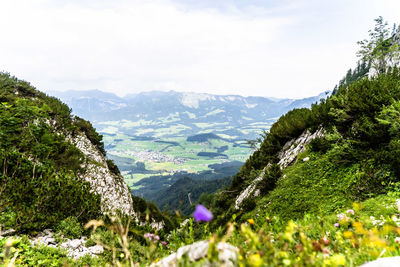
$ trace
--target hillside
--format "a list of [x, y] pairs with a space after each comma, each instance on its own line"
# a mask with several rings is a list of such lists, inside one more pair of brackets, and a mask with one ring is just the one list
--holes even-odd
[[375, 30], [370, 35], [373, 39], [363, 41], [364, 45], [369, 48], [360, 52], [366, 62], [359, 62], [356, 70], [349, 70], [344, 78], [340, 82], [333, 95], [308, 109], [293, 109], [281, 117], [274, 123], [256, 151], [249, 158], [235, 177], [226, 194], [220, 194], [215, 197], [213, 209], [218, 216], [215, 225], [227, 222], [233, 215], [245, 218], [259, 214], [272, 214], [286, 220], [302, 218], [306, 214], [326, 215], [340, 210], [354, 202], [365, 200], [397, 189], [400, 182], [398, 146], [399, 142], [398, 125], [400, 110], [400, 73], [398, 68], [399, 54], [399, 29], [395, 27], [393, 31], [389, 31], [383, 23], [382, 18], [378, 18]]
[[[36, 231], [49, 227], [53, 227], [59, 222], [69, 217], [77, 217], [81, 223], [85, 223], [89, 220], [110, 212], [114, 213], [118, 211], [132, 218], [137, 223], [142, 223], [146, 216], [145, 212], [150, 206], [144, 202], [145, 206], [137, 204], [142, 203], [140, 199], [132, 196], [118, 169], [112, 161], [107, 159], [101, 136], [94, 129], [89, 122], [78, 117], [72, 116], [69, 107], [53, 97], [49, 97], [33, 88], [29, 83], [20, 80], [5, 73], [0, 73], [0, 167], [2, 171], [0, 183], [1, 192], [0, 205], [0, 213], [10, 213], [14, 219], [5, 223], [7, 227], [13, 227], [22, 232]], [[151, 217], [151, 222], [164, 225], [162, 216], [155, 210]]]

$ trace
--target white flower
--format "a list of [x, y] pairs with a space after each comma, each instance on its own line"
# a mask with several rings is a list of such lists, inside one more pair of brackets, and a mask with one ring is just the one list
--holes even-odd
[[396, 202], [397, 207], [399, 212], [400, 212], [400, 199], [397, 199]]

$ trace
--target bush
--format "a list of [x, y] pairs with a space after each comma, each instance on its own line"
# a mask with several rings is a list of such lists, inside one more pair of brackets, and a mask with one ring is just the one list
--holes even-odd
[[50, 227], [56, 223], [70, 216], [77, 216], [81, 222], [85, 222], [90, 219], [99, 215], [100, 211], [100, 196], [91, 193], [89, 182], [85, 182], [71, 174], [61, 172], [57, 172], [49, 166], [37, 166], [17, 152], [4, 153], [1, 162], [7, 161], [6, 176], [0, 174], [0, 185], [4, 188], [0, 200], [0, 206], [4, 208], [11, 209], [16, 213], [15, 227], [24, 232]]
[[266, 195], [267, 193], [275, 188], [278, 180], [281, 176], [282, 172], [279, 165], [277, 164], [272, 164], [265, 172], [263, 178], [259, 183], [258, 187], [259, 187], [262, 194], [262, 195]]
[[330, 149], [331, 145], [329, 141], [325, 138], [321, 137], [322, 138], [316, 138], [312, 140], [309, 144], [309, 150], [312, 152], [316, 152], [325, 153]]
[[62, 235], [67, 238], [73, 239], [81, 237], [83, 233], [83, 229], [81, 224], [79, 222], [77, 217], [69, 217], [61, 221], [56, 225], [55, 230]]

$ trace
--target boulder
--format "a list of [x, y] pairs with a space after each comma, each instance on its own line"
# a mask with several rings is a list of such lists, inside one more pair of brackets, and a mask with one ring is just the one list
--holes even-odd
[[397, 257], [390, 257], [380, 258], [374, 261], [368, 262], [360, 266], [361, 267], [396, 267], [400, 266], [400, 256], [395, 256]]
[[[209, 246], [209, 241], [203, 240], [180, 248], [174, 253], [164, 258], [158, 262], [151, 265], [151, 266], [156, 267], [166, 267], [179, 266], [179, 261], [183, 259], [184, 256], [187, 256], [188, 260], [192, 262], [198, 261], [202, 259], [206, 258], [208, 252]], [[219, 258], [218, 266], [226, 267], [231, 266], [235, 266], [237, 261], [238, 248], [235, 247], [227, 243], [221, 242], [216, 245], [218, 253], [218, 260]], [[202, 266], [215, 266], [215, 264], [205, 262]]]

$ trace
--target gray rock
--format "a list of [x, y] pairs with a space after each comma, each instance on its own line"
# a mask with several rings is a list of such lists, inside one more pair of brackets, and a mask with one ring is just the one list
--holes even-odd
[[102, 246], [98, 245], [87, 248], [85, 247], [86, 239], [84, 236], [79, 239], [71, 239], [73, 240], [68, 239], [62, 243], [58, 245], [54, 237], [54, 234], [51, 229], [47, 229], [38, 234], [35, 238], [31, 239], [31, 244], [34, 246], [38, 245], [42, 245], [54, 248], [59, 248], [67, 250], [67, 255], [72, 258], [77, 259], [87, 254], [89, 254], [92, 258], [104, 252], [104, 248]]
[[[206, 257], [208, 252], [209, 246], [209, 241], [204, 240], [179, 248], [177, 252], [170, 255], [164, 258], [158, 262], [151, 265], [151, 266], [156, 267], [160, 267], [179, 266], [179, 261], [186, 255], [190, 261], [194, 262], [202, 259]], [[231, 266], [235, 266], [237, 259], [238, 248], [226, 243], [221, 242], [217, 244], [218, 255], [219, 261], [218, 266], [224, 266], [226, 267]], [[205, 262], [203, 266], [211, 266], [211, 264]]]
[[96, 254], [94, 255], [102, 254], [104, 252], [104, 248], [100, 245], [97, 245], [93, 246], [88, 248], [88, 249], [91, 254]]
[[392, 257], [380, 258], [374, 261], [369, 262], [362, 265], [359, 267], [396, 267], [400, 266], [400, 256], [395, 256], [397, 257]]
[[308, 144], [314, 139], [324, 136], [324, 130], [325, 129], [321, 128], [312, 134], [307, 130], [302, 133], [297, 139], [293, 139], [287, 142], [282, 149], [278, 154], [278, 156], [280, 160], [278, 164], [279, 164], [282, 170], [294, 162], [299, 154], [303, 153], [306, 149], [306, 145]]
[[16, 232], [17, 231], [11, 228], [9, 229], [8, 229], [4, 231], [0, 231], [0, 236], [4, 236], [2, 237], [14, 235]]
[[81, 245], [82, 247], [82, 241], [79, 239], [75, 239], [71, 240], [61, 244], [61, 246], [66, 248], [73, 249], [71, 250], [78, 249]]
[[53, 231], [50, 229], [47, 229], [43, 230], [43, 232], [44, 235], [53, 236], [54, 235]]

